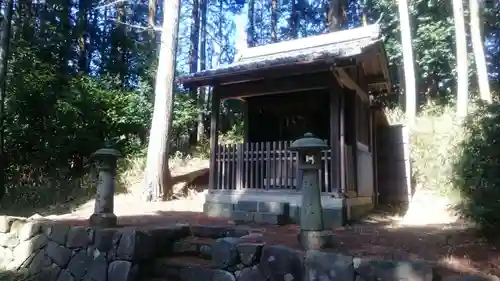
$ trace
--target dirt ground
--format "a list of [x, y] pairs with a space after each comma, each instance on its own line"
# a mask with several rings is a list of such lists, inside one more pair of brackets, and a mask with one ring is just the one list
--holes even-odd
[[[417, 195], [405, 216], [400, 217], [391, 215], [387, 213], [376, 213], [353, 225], [333, 230], [336, 243], [335, 250], [350, 255], [358, 257], [406, 260], [422, 260], [434, 261], [441, 264], [450, 269], [453, 275], [464, 273], [479, 273], [500, 276], [500, 250], [496, 247], [477, 237], [472, 229], [468, 228], [466, 224], [457, 222], [457, 219], [446, 210], [446, 202], [439, 198], [433, 198], [428, 195]], [[204, 200], [204, 191], [186, 198], [167, 202], [142, 202], [135, 196], [130, 194], [118, 195], [115, 200], [115, 212], [119, 218], [119, 223], [124, 226], [135, 227], [181, 223], [216, 225], [228, 225], [234, 223], [225, 219], [206, 218], [202, 213], [202, 208]], [[298, 230], [298, 225], [277, 226], [249, 225], [254, 231], [262, 234], [264, 240], [268, 243], [280, 243], [299, 248], [296, 237]], [[63, 220], [77, 224], [86, 224], [86, 219], [93, 213], [93, 202], [90, 201], [70, 213], [56, 216], [48, 216], [49, 219]]]
[[[399, 216], [384, 212], [373, 213], [360, 222], [346, 227], [333, 230], [336, 243], [335, 251], [358, 257], [381, 259], [410, 260], [422, 260], [433, 261], [448, 269], [449, 276], [466, 273], [490, 274], [491, 280], [499, 280], [493, 276], [500, 276], [500, 251], [497, 245], [488, 244], [477, 236], [474, 230], [448, 211], [449, 201], [445, 198], [420, 191], [413, 196], [411, 204], [405, 214]], [[115, 195], [115, 213], [119, 218], [119, 225], [126, 227], [142, 227], [180, 223], [215, 225], [230, 225], [235, 223], [226, 219], [207, 218], [202, 214], [205, 193], [203, 183], [192, 189], [184, 190], [180, 182], [176, 188], [183, 193], [177, 200], [166, 202], [143, 202], [137, 193], [139, 181], [129, 181], [130, 193]], [[277, 226], [247, 225], [260, 234], [267, 243], [279, 243], [299, 248], [296, 237], [298, 230], [298, 225]], [[94, 201], [92, 200], [65, 214], [48, 216], [47, 219], [62, 220], [74, 224], [85, 225], [94, 208]], [[192, 161], [173, 171], [173, 176], [184, 177], [192, 172], [207, 168], [207, 161]], [[142, 178], [131, 174], [132, 179]]]

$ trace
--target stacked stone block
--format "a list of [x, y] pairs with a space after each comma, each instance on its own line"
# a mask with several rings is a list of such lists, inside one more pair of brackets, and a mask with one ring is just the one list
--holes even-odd
[[234, 221], [242, 223], [246, 223], [253, 222], [265, 224], [281, 225], [293, 222], [294, 217], [291, 217], [290, 208], [290, 203], [272, 202], [241, 201], [240, 201], [235, 204], [234, 209], [231, 216]]
[[139, 264], [157, 254], [156, 248], [153, 242], [156, 238], [161, 238], [167, 241], [171, 241], [188, 235], [190, 229], [186, 226], [176, 226], [140, 231], [133, 229], [102, 229], [83, 227], [71, 227], [65, 224], [46, 221], [38, 221], [21, 218], [2, 216], [0, 220], [0, 270], [5, 271], [25, 273], [32, 276], [35, 280], [46, 281], [131, 281], [136, 280]]
[[302, 251], [282, 245], [274, 245], [266, 244], [264, 239], [256, 239], [251, 233], [240, 237], [232, 237], [218, 238], [213, 241], [205, 240], [182, 240], [175, 242], [171, 256], [195, 256], [202, 259], [211, 259], [211, 264], [182, 264], [176, 263], [176, 259], [158, 260], [154, 263], [152, 271], [158, 276], [167, 277], [167, 280], [192, 281], [322, 281], [395, 281], [404, 280], [409, 281], [458, 280], [469, 281], [490, 280], [483, 276], [477, 276], [467, 275], [460, 278], [446, 279], [440, 275], [437, 264], [421, 260], [409, 261], [383, 260], [371, 260], [358, 257], [347, 256], [333, 251]]
[[[262, 235], [251, 233], [249, 229], [223, 226], [196, 226], [178, 225], [150, 228], [144, 231], [132, 228], [116, 229], [104, 229], [85, 227], [75, 227], [48, 221], [36, 221], [13, 217], [0, 217], [0, 271], [24, 272], [41, 281], [145, 281], [154, 276], [182, 281], [378, 281], [390, 281], [405, 280], [409, 281], [458, 280], [468, 281], [491, 280], [480, 276], [464, 276], [458, 279], [444, 279], [438, 272], [434, 263], [423, 261], [368, 260], [361, 257], [353, 257], [330, 251], [301, 251], [282, 245], [267, 244]], [[210, 263], [177, 264], [171, 263], [181, 256], [190, 256]]]

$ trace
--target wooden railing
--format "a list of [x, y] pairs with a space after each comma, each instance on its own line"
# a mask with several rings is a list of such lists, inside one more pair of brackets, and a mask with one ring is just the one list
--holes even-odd
[[[300, 175], [297, 164], [297, 153], [289, 150], [288, 149], [292, 141], [277, 141], [273, 142], [267, 142], [219, 145], [216, 154], [216, 174], [214, 187], [217, 189], [228, 190], [276, 190], [274, 189], [297, 191], [300, 180]], [[331, 150], [322, 152], [322, 166], [319, 173], [319, 182], [322, 192], [332, 193], [334, 188], [331, 184]]]

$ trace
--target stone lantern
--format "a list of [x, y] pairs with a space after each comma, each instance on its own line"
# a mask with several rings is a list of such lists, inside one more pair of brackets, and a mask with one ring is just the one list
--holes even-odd
[[117, 218], [114, 212], [114, 203], [115, 181], [116, 176], [117, 160], [122, 155], [116, 150], [108, 147], [97, 150], [90, 158], [95, 162], [98, 173], [98, 181], [96, 191], [95, 205], [94, 212], [89, 219], [91, 226], [101, 227], [105, 228], [117, 226]]
[[333, 236], [331, 232], [325, 231], [323, 220], [323, 210], [321, 202], [321, 192], [319, 184], [319, 171], [321, 168], [321, 152], [329, 148], [327, 144], [322, 140], [317, 138], [311, 133], [307, 133], [301, 138], [292, 143], [289, 149], [298, 153], [298, 167], [302, 174], [302, 180], [299, 184], [302, 192], [302, 199], [300, 209], [300, 232], [298, 236], [300, 245], [306, 250], [317, 249], [322, 249], [331, 246]]

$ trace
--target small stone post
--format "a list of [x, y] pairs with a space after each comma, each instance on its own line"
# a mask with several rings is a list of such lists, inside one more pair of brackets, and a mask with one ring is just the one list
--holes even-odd
[[103, 148], [96, 151], [92, 156], [92, 158], [96, 164], [98, 172], [98, 181], [97, 185], [95, 207], [94, 212], [89, 219], [91, 227], [92, 226], [107, 228], [117, 226], [117, 218], [114, 212], [114, 201], [115, 183], [117, 160], [121, 155], [118, 151], [111, 148]]
[[289, 149], [298, 152], [298, 166], [302, 174], [302, 181], [299, 186], [302, 192], [302, 200], [300, 208], [300, 232], [298, 236], [299, 243], [305, 250], [322, 249], [331, 246], [333, 237], [332, 233], [324, 230], [323, 215], [323, 210], [321, 202], [321, 193], [319, 185], [319, 171], [321, 167], [321, 152], [329, 148], [324, 141], [315, 137], [312, 133], [307, 133], [301, 138], [292, 143]]

